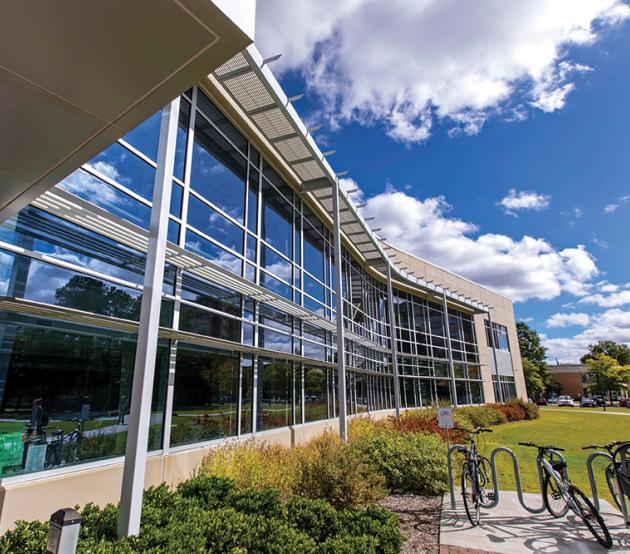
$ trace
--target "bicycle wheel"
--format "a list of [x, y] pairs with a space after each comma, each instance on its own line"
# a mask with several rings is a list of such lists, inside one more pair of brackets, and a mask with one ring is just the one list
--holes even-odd
[[606, 469], [605, 475], [608, 486], [612, 496], [618, 509], [622, 511], [621, 503], [620, 498], [623, 493], [620, 489], [618, 480], [614, 468], [611, 463]]
[[475, 491], [476, 490], [473, 471], [475, 471], [469, 463], [463, 464], [461, 483], [463, 500], [467, 516], [472, 525], [475, 526], [479, 524], [480, 518], [480, 509], [479, 498]]
[[568, 491], [579, 510], [576, 515], [580, 517], [600, 544], [606, 548], [610, 548], [613, 545], [611, 536], [601, 516], [586, 495], [578, 488], [575, 485], [571, 485]]
[[494, 483], [492, 477], [492, 472], [491, 465], [488, 459], [484, 457], [479, 457], [478, 461], [479, 475], [479, 502], [480, 506], [486, 508], [491, 506], [495, 498], [494, 493]]
[[545, 475], [543, 489], [543, 498], [545, 507], [547, 510], [553, 517], [558, 518], [563, 517], [569, 509], [569, 507], [556, 482], [549, 473], [545, 472]]

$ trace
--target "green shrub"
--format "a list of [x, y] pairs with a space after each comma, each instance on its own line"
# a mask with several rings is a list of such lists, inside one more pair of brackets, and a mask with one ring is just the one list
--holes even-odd
[[488, 427], [508, 422], [507, 419], [503, 412], [493, 407], [487, 406], [469, 406], [455, 409], [456, 420], [460, 420], [464, 427], [470, 428], [483, 427]]
[[361, 452], [348, 445], [341, 445], [338, 437], [327, 432], [301, 448], [299, 492], [309, 498], [325, 500], [337, 508], [366, 506], [382, 498], [387, 494], [384, 477], [373, 464], [366, 463]]
[[[295, 496], [286, 504], [277, 490], [238, 489], [233, 481], [210, 476], [200, 475], [181, 484], [174, 491], [163, 485], [149, 489], [144, 495], [141, 531], [138, 536], [116, 540], [117, 507], [111, 505], [101, 508], [89, 504], [82, 510], [83, 520], [77, 554], [134, 554], [143, 552], [178, 554], [201, 553], [259, 554], [284, 553], [361, 553], [388, 554], [399, 550], [401, 542], [398, 519], [383, 508], [337, 511], [327, 502]], [[15, 529], [0, 537], [0, 554], [40, 554], [45, 548], [49, 524], [37, 522], [19, 522]]]
[[393, 492], [437, 495], [445, 491], [447, 487], [446, 446], [437, 436], [419, 433], [400, 433], [392, 428], [381, 427], [351, 442], [350, 446], [360, 454], [361, 458], [385, 477], [387, 487]]

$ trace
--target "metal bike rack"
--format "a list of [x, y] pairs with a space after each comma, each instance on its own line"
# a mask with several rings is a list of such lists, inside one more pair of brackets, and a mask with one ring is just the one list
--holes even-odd
[[[593, 463], [596, 458], [603, 458], [613, 464], [613, 459], [610, 454], [602, 451], [598, 451], [591, 454], [587, 459], [587, 465], [588, 475], [592, 493], [593, 503], [597, 510], [600, 511], [600, 506], [596, 482], [595, 480], [593, 468]], [[622, 484], [619, 480], [618, 476], [616, 476], [618, 480], [619, 489], [621, 492], [621, 500], [620, 502], [624, 521], [627, 526], [630, 526], [630, 519], [627, 501]]]
[[[534, 514], [539, 514], [545, 511], [544, 502], [541, 508], [532, 508], [526, 505], [524, 500], [518, 461], [515, 454], [511, 449], [504, 447], [499, 447], [492, 450], [489, 460], [492, 469], [493, 487], [494, 498], [492, 502], [484, 506], [487, 510], [496, 507], [499, 501], [500, 495], [495, 459], [497, 455], [503, 452], [509, 455], [512, 460], [518, 498], [521, 505], [528, 512]], [[456, 452], [466, 451], [466, 446], [459, 444], [455, 444], [449, 448], [447, 456], [449, 481], [451, 504], [451, 509], [456, 509], [454, 484], [452, 466], [452, 453]], [[540, 486], [541, 496], [543, 491], [543, 475], [541, 467], [538, 463], [537, 468]], [[553, 450], [549, 450], [562, 461], [566, 461], [564, 457], [560, 452]]]

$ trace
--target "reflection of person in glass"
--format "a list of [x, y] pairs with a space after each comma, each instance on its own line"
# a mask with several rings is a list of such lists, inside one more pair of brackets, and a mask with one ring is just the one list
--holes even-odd
[[43, 435], [43, 428], [47, 426], [49, 418], [47, 413], [43, 405], [43, 402], [41, 398], [37, 398], [33, 400], [33, 403], [30, 421], [30, 425], [31, 429], [35, 432], [35, 436]]

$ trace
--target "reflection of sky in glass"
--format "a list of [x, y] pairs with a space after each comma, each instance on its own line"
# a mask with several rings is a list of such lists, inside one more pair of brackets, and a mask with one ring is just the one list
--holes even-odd
[[193, 148], [193, 155], [191, 173], [191, 187], [219, 208], [241, 223], [244, 223], [244, 200], [245, 186], [242, 180], [217, 160], [206, 150], [195, 141]]
[[304, 259], [304, 268], [315, 277], [324, 282], [324, 255], [322, 251], [305, 238], [303, 241]]
[[128, 143], [154, 161], [157, 161], [157, 153], [158, 147], [161, 116], [161, 109], [153, 115], [127, 134], [123, 139]]
[[119, 217], [127, 220], [146, 229], [149, 225], [150, 217], [150, 208], [81, 169], [79, 169], [58, 184], [60, 188], [100, 207]]
[[286, 281], [291, 282], [292, 277], [291, 272], [291, 265], [287, 260], [276, 253], [268, 247], [263, 247], [261, 251], [261, 266], [278, 277]]
[[119, 184], [124, 186], [148, 200], [152, 200], [153, 189], [155, 177], [155, 169], [124, 147], [118, 143], [114, 143], [90, 161], [86, 165], [90, 167]]
[[291, 255], [291, 244], [292, 224], [267, 204], [265, 203], [263, 217], [263, 236], [266, 241], [289, 258]]
[[260, 277], [262, 286], [290, 300], [292, 296], [292, 291], [291, 287], [274, 278], [268, 274], [261, 272]]
[[319, 301], [324, 302], [324, 286], [318, 283], [307, 274], [305, 273], [303, 277], [304, 279], [304, 292], [310, 295]]
[[241, 254], [243, 247], [243, 232], [240, 228], [212, 209], [204, 203], [192, 195], [189, 200], [188, 223], [204, 233]]
[[198, 254], [220, 266], [225, 268], [231, 272], [240, 276], [242, 271], [242, 262], [240, 259], [189, 230], [186, 234], [186, 249]]

